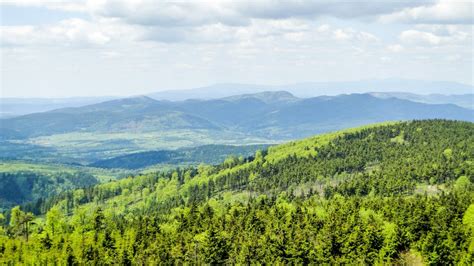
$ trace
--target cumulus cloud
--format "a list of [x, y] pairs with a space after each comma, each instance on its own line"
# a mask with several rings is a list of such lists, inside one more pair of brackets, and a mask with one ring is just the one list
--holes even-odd
[[323, 16], [331, 16], [341, 18], [355, 18], [375, 16], [379, 15], [392, 13], [403, 9], [403, 8], [420, 6], [429, 1], [398, 1], [394, 2], [370, 0], [366, 1], [307, 1], [301, 0], [273, 1], [269, 0], [253, 1], [236, 1], [232, 2], [231, 6], [240, 13], [246, 16], [260, 18], [283, 19], [293, 17], [300, 17], [313, 18]]
[[410, 8], [406, 8], [400, 11], [382, 16], [380, 20], [384, 22], [400, 22], [407, 23], [430, 24], [472, 24], [474, 15], [473, 11], [474, 5], [472, 1], [441, 0], [433, 5], [427, 5]]
[[[203, 42], [216, 43], [239, 41], [243, 38], [265, 38], [281, 36], [291, 41], [300, 42], [310, 38], [309, 34], [316, 34], [310, 23], [317, 18], [332, 17], [344, 19], [370, 19], [379, 18], [383, 21], [426, 22], [435, 21], [468, 22], [472, 15], [472, 3], [441, 0], [437, 2], [429, 0], [421, 1], [350, 1], [260, 0], [238, 0], [173, 1], [141, 0], [137, 1], [115, 0], [58, 0], [52, 1], [30, 0], [3, 0], [1, 4], [24, 6], [32, 6], [71, 11], [78, 11], [91, 14], [91, 21], [79, 20], [62, 21], [57, 25], [36, 26], [29, 28], [16, 27], [4, 29], [5, 35], [2, 42], [12, 44], [18, 43], [58, 41], [100, 45], [105, 44], [115, 37], [115, 32], [123, 32], [125, 28], [133, 28], [136, 33], [124, 34], [138, 40], [172, 43], [184, 42], [197, 43]], [[379, 38], [370, 33], [346, 28], [331, 29], [325, 24], [317, 26], [316, 32], [322, 34], [330, 32], [330, 38], [340, 41], [378, 42]], [[432, 44], [441, 42], [435, 33], [407, 32], [402, 33], [401, 39], [406, 41], [418, 38]], [[110, 24], [103, 21], [114, 21]]]
[[363, 42], [377, 42], [379, 39], [375, 36], [374, 35], [367, 32], [361, 31], [357, 31], [351, 28], [347, 29], [337, 29], [333, 31], [333, 36], [336, 40], [345, 41], [351, 40], [355, 40]]
[[87, 5], [87, 0], [56, 0], [52, 1], [36, 0], [1, 0], [0, 5], [10, 5], [24, 7], [41, 7], [56, 10], [72, 11], [81, 12], [85, 12], [88, 10]]
[[124, 1], [120, 0], [112, 1], [102, 0], [104, 1], [90, 1], [87, 6], [90, 12], [98, 16], [118, 18], [123, 20], [129, 23], [150, 26], [174, 27], [193, 26], [200, 26], [208, 24], [220, 23], [230, 25], [242, 25], [246, 23], [246, 18], [244, 18], [234, 10], [229, 8], [220, 1], [155, 1], [151, 0], [133, 1]]
[[24, 6], [39, 6], [52, 9], [60, 9], [70, 11], [83, 11], [97, 16], [118, 18], [133, 24], [175, 27], [190, 26], [201, 26], [207, 24], [221, 23], [221, 24], [238, 26], [245, 25], [252, 19], [276, 19], [301, 18], [312, 19], [320, 17], [353, 18], [364, 18], [395, 14], [418, 8], [428, 8], [434, 2], [430, 0], [414, 1], [381, 1], [377, 0], [355, 1], [334, 1], [324, 0], [316, 1], [294, 0], [241, 0], [237, 1], [229, 0], [216, 0], [194, 1], [142, 0], [138, 1], [122, 0], [75, 0], [71, 1], [61, 0], [50, 1], [32, 0], [6, 0], [1, 3]]
[[[49, 58], [54, 58], [55, 51], [74, 51], [77, 60], [68, 60], [64, 62], [75, 62], [85, 70], [99, 65], [98, 61], [119, 72], [126, 68], [129, 73], [137, 70], [135, 82], [145, 87], [149, 81], [157, 84], [168, 78], [168, 84], [188, 80], [177, 74], [185, 71], [199, 78], [185, 81], [206, 83], [203, 77], [243, 80], [252, 75], [265, 81], [266, 77], [286, 79], [305, 80], [316, 78], [341, 79], [341, 74], [350, 79], [363, 78], [368, 75], [382, 75], [405, 73], [409, 77], [421, 69], [420, 76], [452, 75], [462, 81], [473, 74], [467, 70], [472, 64], [472, 26], [465, 23], [472, 23], [471, 14], [472, 3], [456, 5], [445, 0], [411, 1], [407, 0], [389, 1], [371, 0], [367, 1], [245, 0], [164, 1], [152, 0], [84, 0], [80, 1], [0, 0], [0, 5], [13, 5], [25, 7], [24, 12], [48, 12], [39, 8], [61, 10], [61, 18], [53, 19], [44, 24], [20, 25], [17, 20], [0, 28], [0, 40], [5, 61], [10, 65], [20, 64], [15, 50], [26, 51], [25, 54]], [[448, 73], [455, 59], [461, 59], [465, 64]], [[101, 78], [98, 71], [93, 71], [94, 80]], [[30, 49], [9, 49], [17, 46], [23, 46]], [[155, 73], [148, 76], [143, 69]], [[415, 58], [430, 58], [422, 62]], [[24, 64], [25, 68], [35, 64]], [[89, 49], [69, 49], [84, 47]], [[118, 60], [126, 64], [117, 64]], [[392, 25], [405, 23], [409, 25]]]
[[[464, 31], [454, 26], [442, 26], [438, 25], [433, 27], [417, 27], [421, 29], [412, 29], [401, 32], [399, 39], [403, 42], [407, 44], [413, 44], [421, 46], [457, 45], [470, 45], [472, 49], [472, 34], [468, 31]], [[419, 30], [424, 29], [426, 30]]]
[[210, 25], [205, 25], [197, 27], [190, 27], [170, 28], [161, 26], [147, 27], [140, 39], [148, 41], [154, 41], [166, 43], [178, 43], [182, 42], [191, 43], [222, 43], [234, 41], [236, 40], [236, 28], [231, 28], [222, 24], [212, 24]]
[[386, 48], [388, 51], [396, 53], [400, 52], [404, 50], [403, 46], [399, 44], [394, 44], [392, 45], [388, 45]]
[[105, 19], [96, 22], [92, 22], [82, 19], [73, 18], [71, 19], [63, 20], [58, 23], [53, 25], [25, 26], [0, 26], [0, 43], [4, 46], [17, 46], [40, 45], [63, 45], [98, 46], [107, 44], [112, 40], [121, 40], [128, 38], [132, 38], [139, 33], [136, 29], [132, 29], [128, 26]]
[[355, 1], [330, 1], [326, 0], [316, 1], [294, 0], [238, 0], [172, 1], [141, 0], [137, 1], [115, 0], [83, 0], [85, 10], [96, 16], [117, 18], [132, 24], [162, 27], [197, 27], [212, 24], [222, 24], [232, 26], [246, 26], [254, 19], [282, 20], [295, 18], [312, 20], [323, 17], [333, 17], [343, 19], [380, 19], [386, 22], [397, 21], [417, 21], [426, 22], [430, 20], [435, 21], [461, 21], [466, 23], [470, 20], [472, 24], [472, 14], [468, 11], [473, 9], [471, 3], [462, 3], [458, 5], [446, 0], [439, 2], [432, 0], [410, 1], [381, 1], [377, 0]]

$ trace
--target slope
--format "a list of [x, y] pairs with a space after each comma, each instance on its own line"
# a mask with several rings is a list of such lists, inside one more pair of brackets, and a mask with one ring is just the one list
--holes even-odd
[[[30, 232], [14, 225], [5, 229], [24, 235], [12, 239], [4, 236], [4, 257], [0, 261], [13, 262], [20, 258], [23, 262], [75, 261], [79, 263], [99, 262], [104, 263], [239, 263], [390, 264], [402, 264], [414, 259], [426, 263], [471, 264], [474, 239], [474, 188], [472, 184], [474, 180], [474, 123], [439, 120], [430, 120], [375, 125], [327, 134], [270, 148], [244, 160], [229, 160], [220, 165], [176, 170], [171, 172], [144, 175], [65, 194], [35, 206], [23, 207], [39, 214], [41, 209], [49, 208], [45, 223], [38, 219], [28, 242], [25, 237]], [[23, 215], [19, 209], [14, 209], [15, 216]], [[41, 245], [49, 247], [41, 250], [36, 247]]]
[[[105, 179], [109, 180], [116, 179], [117, 175], [99, 169], [87, 168], [55, 164], [43, 164], [30, 162], [16, 161], [11, 161], [0, 161], [0, 213], [8, 209], [15, 205], [22, 204], [55, 195], [65, 191], [83, 187], [89, 187], [94, 185]], [[131, 174], [129, 172], [123, 174]]]
[[251, 155], [258, 149], [264, 149], [268, 147], [268, 145], [245, 145], [241, 146], [227, 145], [206, 145], [190, 148], [183, 148], [176, 150], [164, 150], [135, 153], [97, 161], [89, 165], [93, 167], [108, 168], [113, 168], [136, 169], [145, 168], [151, 166], [168, 165], [176, 167], [182, 165], [198, 165], [202, 163], [209, 164], [218, 164], [222, 162], [229, 156], [242, 156], [247, 157]]
[[129, 98], [114, 100], [88, 106], [73, 108], [67, 108], [41, 113], [37, 113], [9, 119], [2, 120], [2, 127], [19, 132], [24, 136], [34, 137], [37, 136], [73, 132], [105, 132], [109, 131], [116, 132], [132, 132], [136, 131], [143, 132], [148, 132], [156, 130], [168, 130], [184, 128], [191, 129], [216, 129], [217, 126], [206, 120], [188, 113], [183, 113], [176, 110], [167, 102], [160, 102], [144, 96]]
[[279, 106], [279, 108], [260, 117], [256, 117], [244, 122], [241, 126], [257, 135], [266, 136], [282, 139], [300, 138], [308, 136], [316, 133], [320, 133], [377, 122], [399, 120], [443, 118], [470, 121], [474, 121], [474, 111], [466, 109], [453, 105], [446, 105], [424, 104], [394, 98], [382, 99], [366, 94], [352, 94], [330, 97], [319, 97], [303, 99], [294, 103]]

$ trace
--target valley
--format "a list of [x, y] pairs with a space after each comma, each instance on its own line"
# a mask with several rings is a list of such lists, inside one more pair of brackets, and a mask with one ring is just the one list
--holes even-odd
[[[11, 154], [20, 159], [28, 159], [28, 152], [34, 149], [44, 154], [43, 158], [51, 158], [56, 161], [84, 164], [131, 153], [167, 149], [175, 149], [212, 144], [243, 145], [260, 144], [273, 144], [326, 132], [377, 122], [437, 118], [474, 121], [474, 110], [450, 104], [428, 104], [390, 97], [386, 98], [375, 97], [370, 94], [354, 94], [308, 98], [299, 98], [283, 90], [234, 96], [211, 100], [160, 101], [144, 96], [120, 99], [79, 107], [59, 109], [52, 111], [37, 113], [1, 120], [2, 157], [7, 157]], [[21, 149], [25, 146], [29, 148], [22, 154]]]

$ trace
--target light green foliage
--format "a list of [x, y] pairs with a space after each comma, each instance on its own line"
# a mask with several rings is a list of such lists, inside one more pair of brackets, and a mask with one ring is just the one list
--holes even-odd
[[122, 177], [133, 172], [129, 171], [110, 169], [102, 169], [87, 167], [58, 164], [50, 164], [35, 162], [10, 161], [0, 161], [0, 210], [8, 208], [16, 204], [22, 204], [29, 201], [34, 201], [51, 196], [57, 195], [64, 191], [78, 188], [91, 186], [101, 182], [108, 182]]
[[64, 229], [64, 224], [65, 220], [64, 216], [62, 212], [59, 208], [58, 206], [55, 206], [49, 210], [46, 215], [46, 227], [48, 232], [53, 236], [57, 234], [61, 234]]
[[471, 183], [468, 177], [466, 176], [460, 176], [456, 181], [454, 184], [454, 189], [459, 191], [462, 190], [468, 190], [471, 185]]
[[29, 212], [25, 212], [21, 211], [20, 207], [18, 206], [17, 206], [12, 209], [11, 213], [10, 222], [10, 226], [16, 235], [20, 235], [25, 237], [25, 238], [27, 242], [29, 237], [30, 231], [30, 224], [33, 219], [34, 219], [34, 215], [33, 214]]
[[269, 147], [268, 154], [265, 159], [272, 162], [286, 158], [289, 155], [295, 155], [299, 157], [317, 156], [317, 148], [328, 144], [332, 140], [343, 135], [374, 127], [394, 124], [395, 122], [385, 122], [371, 125], [348, 129], [335, 132], [331, 133], [322, 134], [314, 137], [303, 140], [295, 141], [290, 142], [276, 146]]
[[468, 249], [469, 253], [469, 254], [465, 256], [465, 258], [466, 262], [473, 259], [474, 253], [474, 204], [471, 204], [464, 214], [463, 219], [463, 223], [468, 229], [468, 230], [470, 237], [470, 241]]
[[5, 220], [6, 220], [4, 215], [1, 212], [0, 214], [0, 240], [5, 234], [4, 226]]
[[474, 204], [471, 204], [464, 214], [463, 219], [463, 224], [465, 225], [472, 230], [474, 230]]
[[[391, 140], [389, 141], [399, 144], [406, 144], [407, 142], [405, 140], [404, 132], [402, 131], [401, 130], [400, 134], [395, 137], [391, 138]], [[419, 132], [418, 130], [417, 128], [417, 132]]]
[[451, 159], [453, 156], [453, 150], [449, 148], [445, 149], [443, 152], [443, 156], [447, 159]]

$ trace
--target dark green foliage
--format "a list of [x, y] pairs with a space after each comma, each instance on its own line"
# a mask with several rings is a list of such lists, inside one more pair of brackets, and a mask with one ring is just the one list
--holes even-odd
[[24, 171], [22, 172], [12, 172], [0, 173], [0, 210], [7, 207], [10, 207], [15, 204], [21, 204], [28, 201], [35, 201], [41, 198], [46, 198], [67, 190], [71, 190], [76, 188], [87, 187], [97, 184], [98, 180], [90, 174], [82, 172], [75, 172], [71, 173], [65, 172], [60, 172], [48, 174]]
[[98, 161], [89, 166], [104, 168], [116, 168], [135, 169], [144, 168], [148, 166], [159, 164], [166, 164], [179, 165], [184, 164], [193, 165], [197, 165], [201, 163], [212, 164], [218, 164], [223, 162], [228, 157], [232, 155], [237, 156], [243, 156], [247, 157], [255, 153], [256, 150], [265, 149], [270, 145], [246, 145], [242, 146], [224, 145], [205, 145], [192, 148], [183, 148], [176, 150], [165, 150], [136, 153]]

